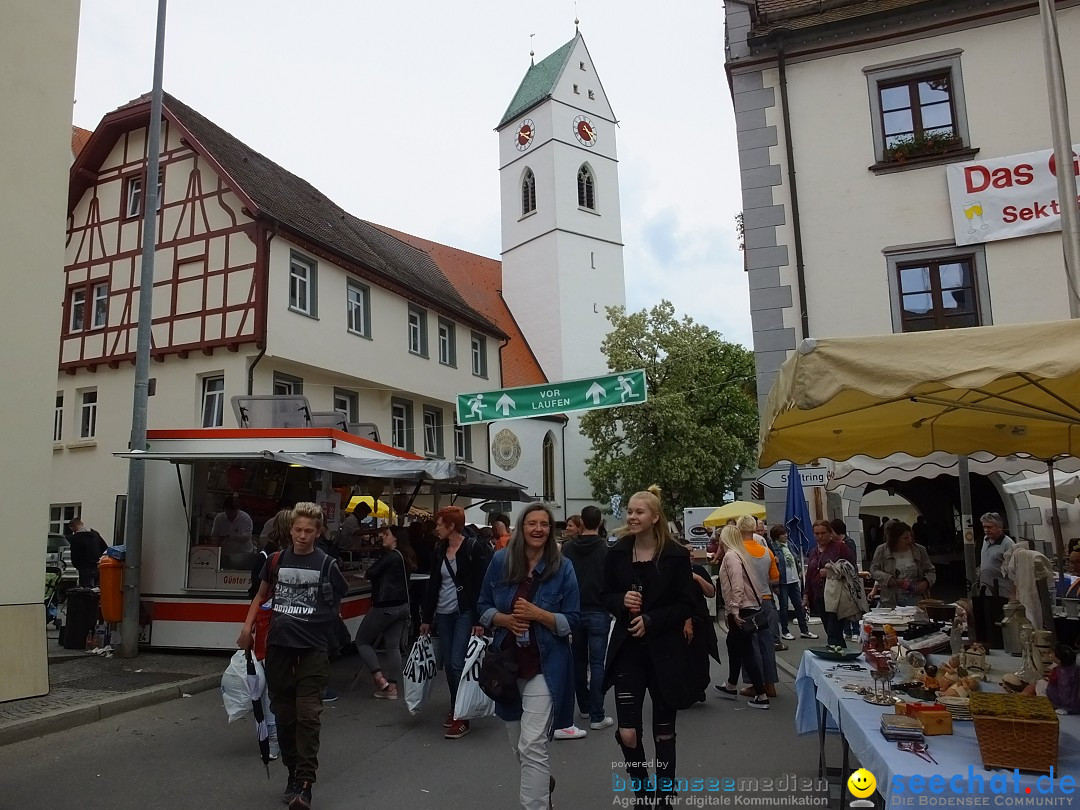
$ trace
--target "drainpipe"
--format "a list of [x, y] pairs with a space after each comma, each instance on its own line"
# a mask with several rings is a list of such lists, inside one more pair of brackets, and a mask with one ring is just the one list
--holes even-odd
[[269, 332], [268, 317], [269, 255], [269, 246], [276, 233], [276, 223], [269, 229], [265, 230], [261, 227], [257, 227], [257, 250], [259, 257], [257, 261], [257, 272], [263, 272], [263, 291], [261, 296], [263, 339], [263, 346], [248, 368], [247, 379], [247, 396], [253, 395], [254, 377], [255, 369], [265, 354], [267, 349]]
[[809, 337], [809, 325], [801, 228], [791, 125], [786, 70], [786, 57], [782, 32], [777, 42], [777, 53], [783, 127], [785, 135], [785, 151], [788, 170], [788, 179], [790, 191], [792, 224], [794, 245], [796, 278], [799, 301], [801, 332], [801, 340]]

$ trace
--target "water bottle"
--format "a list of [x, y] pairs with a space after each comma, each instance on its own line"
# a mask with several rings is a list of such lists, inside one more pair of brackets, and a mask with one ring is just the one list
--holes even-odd
[[526, 630], [516, 636], [516, 642], [518, 647], [528, 647], [530, 643], [530, 633], [527, 627]]

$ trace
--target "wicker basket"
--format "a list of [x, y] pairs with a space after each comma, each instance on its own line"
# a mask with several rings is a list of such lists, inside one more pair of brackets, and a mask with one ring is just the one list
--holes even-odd
[[998, 767], [1048, 773], [1058, 764], [1059, 722], [1052, 705], [1046, 697], [976, 692], [971, 695], [970, 708], [984, 767]]

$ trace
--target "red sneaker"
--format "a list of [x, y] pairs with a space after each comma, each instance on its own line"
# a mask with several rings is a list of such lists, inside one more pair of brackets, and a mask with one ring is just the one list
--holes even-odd
[[452, 726], [455, 720], [452, 711], [447, 713], [447, 715], [443, 723], [443, 728], [448, 729]]
[[457, 739], [466, 735], [470, 730], [470, 722], [467, 720], [454, 720], [448, 729], [444, 732], [444, 737], [448, 739]]

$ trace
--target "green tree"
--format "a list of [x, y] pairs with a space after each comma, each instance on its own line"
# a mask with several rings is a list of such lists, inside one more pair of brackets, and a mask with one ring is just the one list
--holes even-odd
[[677, 319], [672, 304], [665, 300], [650, 310], [628, 313], [621, 307], [608, 308], [607, 314], [613, 328], [602, 346], [612, 372], [644, 368], [648, 382], [647, 404], [591, 411], [581, 418], [581, 431], [592, 441], [593, 455], [586, 461], [586, 473], [593, 487], [593, 497], [603, 504], [618, 493], [625, 503], [628, 496], [653, 484], [661, 486], [665, 510], [670, 518], [687, 506], [720, 505], [725, 492], [736, 490], [743, 470], [753, 465], [758, 431], [755, 370], [752, 352], [726, 340], [717, 332], [686, 317]]

